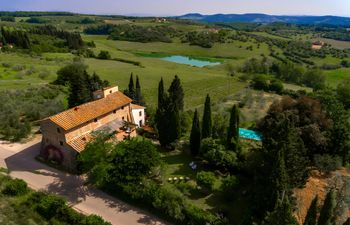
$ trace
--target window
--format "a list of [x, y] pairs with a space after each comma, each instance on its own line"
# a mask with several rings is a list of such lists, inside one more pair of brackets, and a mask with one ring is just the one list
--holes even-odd
[[124, 106], [122, 106], [121, 108], [123, 111], [124, 107]]
[[60, 141], [60, 145], [63, 146], [63, 141]]
[[57, 132], [60, 133], [61, 133], [60, 129], [58, 128], [57, 127]]
[[113, 110], [113, 113], [116, 114], [116, 110]]
[[125, 117], [122, 117], [123, 122], [125, 119]]
[[97, 122], [99, 120], [96, 118], [95, 117], [94, 122]]
[[141, 119], [139, 122], [139, 126], [142, 127], [143, 125], [143, 121]]
[[142, 111], [140, 111], [139, 114], [139, 116], [142, 116]]
[[110, 93], [111, 95], [112, 91], [111, 89], [109, 93]]

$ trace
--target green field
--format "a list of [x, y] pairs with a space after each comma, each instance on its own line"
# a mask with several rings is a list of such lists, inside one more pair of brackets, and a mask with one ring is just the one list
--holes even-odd
[[[103, 78], [118, 86], [121, 90], [126, 89], [131, 72], [139, 76], [143, 92], [149, 107], [154, 107], [156, 102], [158, 81], [163, 77], [166, 86], [168, 86], [175, 74], [180, 77], [186, 93], [185, 100], [186, 108], [191, 109], [197, 107], [203, 103], [205, 95], [209, 93], [215, 102], [236, 93], [248, 84], [239, 82], [237, 78], [228, 77], [227, 64], [233, 65], [237, 71], [247, 59], [254, 57], [269, 56], [270, 52], [266, 43], [258, 44], [250, 38], [247, 42], [232, 40], [223, 43], [215, 43], [212, 48], [204, 48], [186, 43], [182, 43], [178, 37], [174, 38], [172, 43], [153, 42], [148, 43], [108, 40], [106, 35], [81, 35], [85, 41], [94, 41], [97, 47], [92, 49], [96, 55], [102, 50], [110, 51], [111, 57], [140, 63], [140, 66], [113, 60], [100, 60], [92, 58], [85, 58], [84, 62], [88, 65], [89, 72], [95, 72]], [[44, 53], [39, 56], [31, 56], [27, 54], [12, 53], [6, 54], [0, 52], [0, 89], [16, 89], [45, 84], [55, 79], [57, 70], [72, 61], [74, 55], [67, 53]], [[89, 17], [95, 19], [98, 24], [108, 23], [113, 24], [132, 24], [140, 26], [166, 26], [174, 28], [183, 32], [205, 30], [209, 28], [200, 24], [188, 24], [172, 21], [161, 23], [156, 22], [152, 19], [136, 19], [90, 16], [42, 16], [47, 22], [60, 28], [72, 31], [82, 31], [87, 25], [77, 23], [83, 18]], [[219, 60], [223, 64], [212, 67], [199, 68], [163, 61], [158, 58], [146, 57], [153, 54], [180, 55], [204, 58], [211, 60]], [[349, 69], [341, 69], [325, 71], [328, 84], [333, 86], [350, 75]], [[328, 56], [324, 58], [311, 58], [319, 66], [325, 64], [339, 64], [341, 59]], [[276, 39], [287, 40], [289, 39], [264, 32], [252, 32], [253, 34]], [[6, 22], [5, 24], [33, 26], [24, 22], [18, 23], [30, 17], [17, 17], [16, 23]], [[331, 43], [336, 47], [340, 44], [345, 48], [350, 42], [339, 42], [335, 41]], [[40, 71], [46, 71], [49, 75], [44, 78], [40, 76]], [[26, 67], [19, 71], [12, 68], [21, 65]], [[282, 50], [273, 45], [275, 51], [282, 54]], [[247, 50], [251, 45], [253, 50]], [[11, 64], [7, 68], [4, 64]], [[30, 73], [29, 69], [35, 71]]]

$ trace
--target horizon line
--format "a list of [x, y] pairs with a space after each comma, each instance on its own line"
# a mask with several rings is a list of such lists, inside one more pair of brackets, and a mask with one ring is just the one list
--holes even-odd
[[100, 13], [78, 12], [71, 11], [53, 10], [46, 10], [42, 11], [38, 10], [39, 11], [33, 10], [0, 10], [0, 12], [35, 12], [39, 13], [41, 12], [64, 13], [68, 13], [85, 15], [106, 16], [116, 16], [137, 17], [178, 17], [190, 14], [198, 14], [206, 16], [219, 15], [239, 15], [258, 14], [272, 16], [291, 16], [300, 17], [304, 16], [317, 17], [327, 17], [325, 16], [341, 17], [350, 18], [350, 16], [329, 14], [328, 15], [322, 14], [314, 15], [316, 14], [272, 14], [260, 12], [234, 13], [216, 13], [208, 14], [196, 12], [192, 12], [184, 13], [180, 15], [176, 15], [164, 14], [163, 15], [159, 14], [137, 13], [116, 14], [112, 13]]

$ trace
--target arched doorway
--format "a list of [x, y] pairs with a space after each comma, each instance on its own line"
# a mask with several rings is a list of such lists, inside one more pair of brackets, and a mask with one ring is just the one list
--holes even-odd
[[42, 153], [43, 157], [47, 160], [54, 161], [59, 164], [61, 164], [63, 162], [64, 158], [64, 156], [61, 150], [56, 147], [52, 145], [49, 145], [45, 147], [43, 152]]

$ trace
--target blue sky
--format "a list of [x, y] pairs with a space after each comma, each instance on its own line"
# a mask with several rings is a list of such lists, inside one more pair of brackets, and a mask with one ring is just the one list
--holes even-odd
[[35, 0], [0, 0], [0, 11], [14, 10], [47, 11], [66, 11], [83, 13], [106, 14], [133, 15], [153, 15], [157, 16], [176, 15], [180, 15], [192, 12], [197, 12], [205, 14], [226, 13], [263, 13], [279, 15], [329, 15], [350, 16], [350, 0], [124, 0]]

